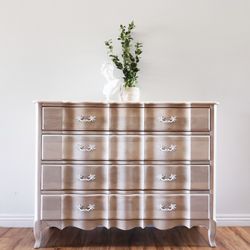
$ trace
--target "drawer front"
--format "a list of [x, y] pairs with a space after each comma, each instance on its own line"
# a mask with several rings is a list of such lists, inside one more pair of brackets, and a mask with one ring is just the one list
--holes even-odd
[[109, 210], [109, 219], [127, 220], [128, 219], [137, 219], [137, 220], [142, 218], [142, 214], [141, 204], [142, 198], [140, 195], [134, 194], [132, 195], [110, 195], [109, 200], [109, 205], [110, 203]]
[[195, 131], [204, 132], [210, 130], [210, 108], [145, 108], [145, 131]]
[[41, 214], [42, 220], [75, 220], [89, 220], [108, 219], [108, 197], [104, 195], [41, 195], [41, 210], [42, 208]]
[[94, 190], [107, 189], [108, 187], [107, 166], [89, 165], [42, 165], [41, 178], [41, 189], [44, 190]]
[[42, 110], [42, 130], [53, 130], [57, 131], [64, 130], [81, 130], [85, 131], [92, 130], [108, 130], [108, 108], [100, 107], [99, 108], [95, 107], [83, 107], [79, 108], [77, 107], [73, 108], [65, 107], [44, 107]]
[[145, 165], [145, 180], [144, 187], [145, 189], [160, 190], [209, 190], [210, 186], [209, 187], [210, 178], [209, 171], [210, 169], [208, 165]]
[[194, 160], [210, 160], [210, 136], [145, 136], [145, 152], [144, 156], [145, 160], [162, 160], [160, 161], [169, 160], [185, 160], [189, 161]]
[[122, 161], [127, 160], [127, 161], [134, 160], [143, 160], [143, 152], [142, 143], [143, 137], [142, 137], [135, 135], [121, 135], [117, 136], [113, 135], [109, 135], [109, 148], [110, 154], [109, 159], [112, 160]]
[[[146, 160], [210, 160], [210, 140], [209, 136], [144, 136], [145, 141], [144, 158], [142, 150], [143, 150], [142, 143], [143, 137], [130, 135], [131, 136], [108, 136], [80, 135], [43, 135], [42, 140], [42, 160], [121, 160], [143, 160], [143, 158]], [[109, 147], [108, 144], [108, 138], [109, 140]]]
[[110, 108], [110, 130], [113, 131], [119, 130], [120, 131], [138, 131], [143, 130], [143, 110], [142, 108], [130, 107], [121, 107], [117, 108], [113, 107], [114, 108]]
[[109, 170], [109, 189], [114, 190], [137, 190], [142, 189], [143, 184], [143, 180], [142, 176], [143, 172], [143, 166], [137, 165], [110, 165]]
[[[114, 131], [139, 131], [144, 129], [146, 131], [197, 131], [204, 132], [210, 130], [210, 108], [155, 108], [121, 107], [113, 107], [111, 108], [101, 107], [45, 107], [42, 110], [42, 129], [56, 131], [66, 130], [93, 131], [109, 130]], [[110, 115], [109, 121], [107, 120]]]
[[203, 194], [205, 195], [185, 195], [179, 194], [177, 195], [145, 195], [144, 201], [145, 203], [145, 214], [144, 218], [147, 219], [209, 219], [209, 195]]
[[107, 147], [108, 139], [106, 136], [84, 135], [42, 135], [42, 160], [108, 160], [108, 145]]

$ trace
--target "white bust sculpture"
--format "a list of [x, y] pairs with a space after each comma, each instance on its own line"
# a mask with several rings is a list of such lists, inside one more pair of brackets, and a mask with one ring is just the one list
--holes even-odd
[[[114, 65], [110, 63], [104, 63], [101, 67], [101, 72], [105, 78], [107, 82], [104, 86], [103, 91], [104, 96], [105, 96], [107, 101], [109, 101], [114, 95], [119, 93], [121, 89], [121, 83], [119, 79], [115, 78], [114, 73]], [[119, 98], [120, 100], [120, 96], [119, 94]]]

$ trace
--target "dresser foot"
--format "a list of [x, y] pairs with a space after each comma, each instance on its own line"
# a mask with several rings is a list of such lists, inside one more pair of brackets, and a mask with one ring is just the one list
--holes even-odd
[[210, 220], [209, 222], [208, 237], [209, 245], [212, 247], [216, 247], [215, 237], [216, 233], [216, 222], [214, 220]]
[[35, 248], [39, 248], [41, 247], [42, 235], [43, 229], [43, 225], [42, 221], [35, 221], [33, 231], [35, 239], [34, 249]]

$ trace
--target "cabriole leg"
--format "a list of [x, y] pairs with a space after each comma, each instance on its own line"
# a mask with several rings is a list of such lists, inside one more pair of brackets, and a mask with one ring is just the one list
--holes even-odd
[[41, 246], [42, 234], [43, 229], [42, 222], [40, 221], [35, 221], [34, 226], [33, 232], [34, 232], [35, 241], [34, 248], [39, 248]]
[[216, 247], [215, 237], [216, 233], [216, 222], [214, 220], [210, 220], [209, 223], [208, 236], [208, 240], [211, 247]]

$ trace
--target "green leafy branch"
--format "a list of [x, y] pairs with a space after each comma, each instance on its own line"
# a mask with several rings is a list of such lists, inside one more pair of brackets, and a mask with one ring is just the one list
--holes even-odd
[[138, 63], [140, 62], [142, 51], [142, 47], [143, 47], [142, 43], [138, 42], [134, 44], [133, 43], [132, 31], [135, 29], [135, 25], [133, 21], [132, 21], [127, 27], [123, 25], [120, 25], [120, 34], [117, 40], [119, 40], [121, 44], [122, 51], [121, 58], [118, 57], [114, 52], [113, 42], [112, 39], [105, 41], [105, 46], [107, 47], [108, 53], [109, 56], [117, 68], [123, 72], [124, 86], [127, 87], [135, 87], [137, 84], [139, 68], [138, 67]]

